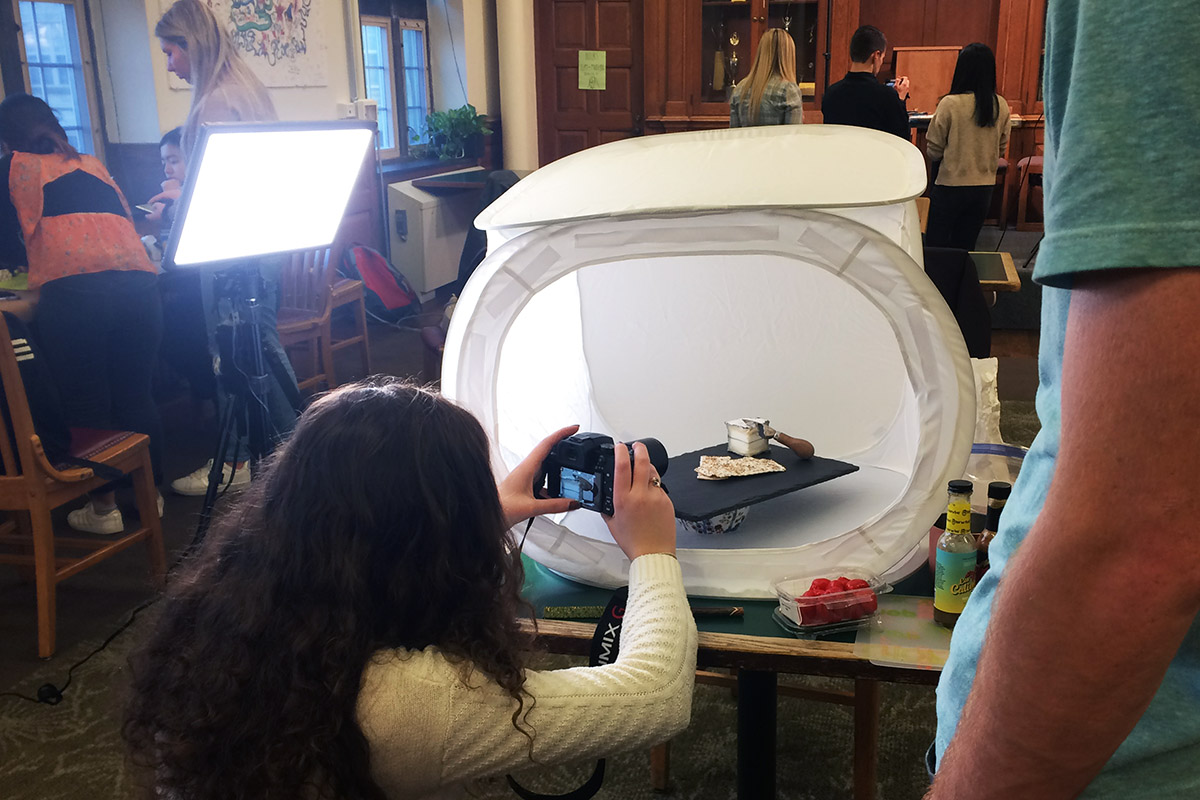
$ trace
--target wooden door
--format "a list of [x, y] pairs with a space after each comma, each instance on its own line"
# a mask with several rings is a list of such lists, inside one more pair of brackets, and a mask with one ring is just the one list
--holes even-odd
[[[535, 49], [537, 85], [539, 160], [543, 165], [569, 154], [593, 146], [642, 134], [644, 113], [643, 50], [642, 36], [643, 18], [642, 0], [535, 0]], [[579, 54], [581, 50], [603, 51], [605, 55], [605, 89], [579, 89]]]

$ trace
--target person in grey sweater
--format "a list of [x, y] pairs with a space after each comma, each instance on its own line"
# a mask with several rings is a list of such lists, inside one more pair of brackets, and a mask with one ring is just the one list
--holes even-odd
[[942, 98], [930, 123], [927, 136], [927, 153], [935, 168], [935, 184], [932, 189], [925, 245], [973, 250], [994, 192], [998, 160], [1006, 150], [1011, 123], [1009, 107], [1005, 99], [996, 93], [996, 62], [991, 49], [980, 42], [966, 45], [959, 54], [949, 94]]

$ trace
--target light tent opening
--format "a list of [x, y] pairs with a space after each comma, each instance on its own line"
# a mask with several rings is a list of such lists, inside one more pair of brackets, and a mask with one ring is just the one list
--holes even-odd
[[[573, 422], [621, 440], [653, 435], [674, 455], [723, 442], [726, 418], [765, 416], [779, 429], [813, 441], [819, 455], [857, 464], [859, 472], [753, 506], [738, 531], [713, 537], [679, 529], [679, 555], [689, 593], [733, 597], [771, 597], [771, 579], [787, 573], [857, 565], [880, 573], [904, 569], [944, 501], [944, 480], [961, 474], [970, 445], [975, 409], [969, 360], [953, 317], [911, 253], [900, 245], [909, 241], [910, 198], [851, 209], [718, 208], [577, 215], [588, 219], [547, 223], [517, 216], [501, 233], [522, 232], [491, 251], [462, 294], [449, 332], [443, 367], [442, 391], [476, 413], [493, 439], [495, 470], [504, 475], [549, 431]], [[578, 511], [535, 522], [524, 545], [528, 555], [564, 575], [599, 586], [625, 583], [628, 564], [597, 514]], [[562, 192], [573, 178], [622, 161], [616, 145], [589, 150], [525, 179], [524, 195]], [[735, 157], [726, 140], [705, 132], [708, 152]], [[654, 148], [668, 147], [673, 136], [650, 137]], [[643, 198], [660, 204], [652, 182]], [[511, 213], [513, 208], [493, 206], [489, 214]], [[665, 483], [688, 477], [667, 473]]]

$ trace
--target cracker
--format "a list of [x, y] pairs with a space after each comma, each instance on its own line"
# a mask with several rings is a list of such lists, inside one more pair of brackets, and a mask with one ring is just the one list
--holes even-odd
[[728, 456], [700, 456], [700, 465], [695, 471], [701, 479], [723, 479], [786, 471], [784, 467], [771, 459], [763, 458], [732, 458]]

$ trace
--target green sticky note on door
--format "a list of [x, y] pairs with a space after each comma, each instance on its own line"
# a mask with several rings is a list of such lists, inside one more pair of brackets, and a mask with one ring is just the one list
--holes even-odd
[[579, 50], [578, 57], [579, 90], [606, 90], [606, 51]]

